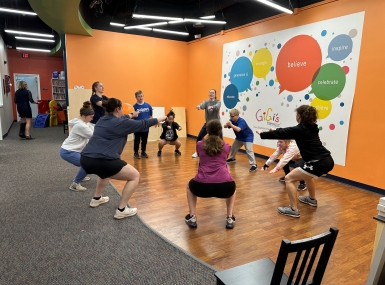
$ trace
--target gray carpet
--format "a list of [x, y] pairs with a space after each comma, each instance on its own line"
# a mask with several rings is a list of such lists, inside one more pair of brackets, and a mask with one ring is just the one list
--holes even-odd
[[114, 221], [113, 215], [120, 199], [119, 193], [110, 184], [103, 194], [110, 197], [110, 202], [95, 208], [90, 208], [89, 203], [96, 185], [96, 176], [91, 175], [91, 181], [82, 184], [90, 190], [83, 193], [70, 191], [68, 187], [78, 169], [61, 159], [58, 153], [61, 144], [68, 134], [64, 134], [62, 126], [31, 130], [32, 136], [37, 138], [31, 141], [20, 140], [18, 136], [19, 123], [14, 123], [7, 136], [0, 144], [0, 284], [179, 284], [215, 284], [214, 269], [194, 258], [165, 240], [150, 229], [136, 216]]

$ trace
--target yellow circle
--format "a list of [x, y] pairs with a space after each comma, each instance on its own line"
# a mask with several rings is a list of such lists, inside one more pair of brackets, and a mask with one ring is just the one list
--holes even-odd
[[332, 110], [332, 105], [331, 101], [323, 101], [316, 97], [316, 98], [313, 99], [310, 105], [316, 108], [318, 113], [318, 119], [323, 119], [329, 116]]

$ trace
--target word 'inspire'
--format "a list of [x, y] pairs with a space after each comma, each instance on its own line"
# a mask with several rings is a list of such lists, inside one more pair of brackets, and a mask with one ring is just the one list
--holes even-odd
[[234, 73], [233, 78], [240, 77], [248, 76], [248, 72], [245, 73], [235, 74]]
[[348, 46], [347, 46], [341, 45], [343, 46], [334, 46], [332, 47], [332, 51], [339, 51], [348, 50]]
[[306, 61], [304, 62], [295, 61], [293, 62], [288, 62], [288, 68], [300, 67], [305, 66], [306, 66]]

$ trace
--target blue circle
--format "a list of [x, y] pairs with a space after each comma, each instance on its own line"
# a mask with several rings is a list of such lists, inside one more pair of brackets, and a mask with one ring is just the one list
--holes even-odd
[[270, 80], [269, 82], [269, 86], [273, 86], [274, 84], [274, 80]]
[[266, 46], [267, 46], [267, 43], [263, 44]]
[[277, 48], [280, 49], [282, 45], [280, 43], [279, 45], [278, 43]]
[[259, 93], [258, 94], [257, 92], [256, 97], [258, 97]]
[[245, 53], [245, 50], [243, 50], [243, 53]]
[[309, 94], [307, 94], [304, 96], [305, 100], [308, 100], [310, 98]]
[[321, 36], [326, 36], [327, 32], [328, 31], [324, 30], [321, 32]]
[[274, 71], [274, 67], [273, 65], [270, 69], [270, 71]]
[[340, 125], [343, 125], [344, 123], [344, 121], [340, 121]]
[[247, 106], [245, 104], [242, 109], [244, 110], [242, 111], [246, 111], [247, 110]]
[[224, 74], [224, 78], [228, 77], [226, 76], [228, 75]]
[[287, 101], [290, 102], [293, 100], [293, 96], [292, 95], [288, 95], [287, 97]]
[[343, 101], [342, 103], [341, 101], [340, 106], [343, 107], [344, 105]]
[[228, 109], [226, 109], [226, 112], [228, 112]]

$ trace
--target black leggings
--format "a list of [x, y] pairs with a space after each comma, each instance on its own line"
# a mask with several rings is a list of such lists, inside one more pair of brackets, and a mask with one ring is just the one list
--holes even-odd
[[140, 141], [142, 142], [141, 145], [141, 151], [144, 152], [146, 151], [146, 147], [148, 138], [149, 132], [137, 132], [139, 133], [134, 133], [134, 151], [136, 154], [139, 150]]
[[[291, 161], [285, 165], [282, 169], [283, 169], [285, 173], [285, 177], [289, 172], [290, 174], [290, 168], [289, 164], [290, 165], [294, 168], [300, 167], [304, 163], [303, 159], [300, 159], [296, 161]], [[305, 184], [305, 182], [306, 181], [302, 180], [301, 179], [300, 184]]]

